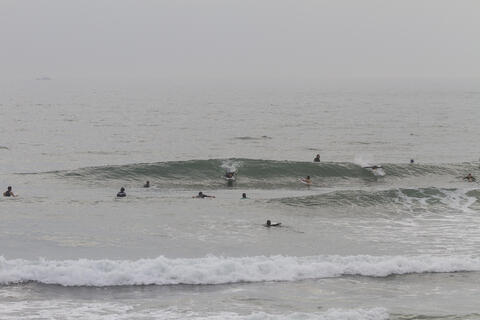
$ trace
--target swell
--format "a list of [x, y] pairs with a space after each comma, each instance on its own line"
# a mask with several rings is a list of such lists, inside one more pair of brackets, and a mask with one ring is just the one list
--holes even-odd
[[442, 188], [430, 187], [428, 188], [396, 188], [384, 190], [371, 191], [363, 190], [343, 190], [314, 195], [295, 197], [288, 197], [270, 200], [273, 202], [279, 202], [286, 205], [304, 207], [333, 207], [358, 206], [362, 207], [394, 205], [401, 205], [410, 207], [423, 208], [437, 206], [448, 206], [457, 208], [465, 208], [470, 206], [480, 199], [480, 190], [461, 190], [454, 188]]
[[385, 277], [415, 273], [442, 273], [480, 271], [480, 259], [472, 256], [379, 256], [360, 255], [356, 256], [316, 256], [302, 257], [280, 256], [264, 256], [232, 258], [211, 256], [203, 258], [181, 259], [170, 259], [162, 256], [154, 259], [143, 259], [134, 261], [122, 260], [89, 260], [85, 259], [60, 261], [40, 259], [35, 261], [22, 259], [8, 260], [0, 255], [0, 284], [5, 285], [29, 282], [67, 286], [97, 286], [172, 285], [178, 284], [205, 285], [250, 282], [281, 281], [292, 281], [349, 276]]
[[[314, 182], [328, 181], [332, 179], [359, 179], [369, 181], [379, 179], [372, 172], [355, 163], [325, 162], [321, 163], [286, 161], [245, 159], [212, 159], [208, 160], [173, 161], [167, 162], [128, 164], [129, 165], [91, 167], [68, 171], [62, 171], [54, 172], [61, 177], [103, 181], [107, 180], [140, 181], [150, 180], [155, 181], [159, 185], [165, 184], [171, 186], [190, 186], [194, 185], [217, 186], [224, 184], [222, 177], [226, 168], [235, 169], [238, 173], [237, 185], [244, 187], [282, 187], [297, 185], [299, 177], [311, 176]], [[460, 177], [468, 172], [474, 173], [478, 170], [477, 166], [471, 163], [435, 165], [383, 164], [383, 170], [387, 177], [402, 177], [432, 175], [448, 175]]]

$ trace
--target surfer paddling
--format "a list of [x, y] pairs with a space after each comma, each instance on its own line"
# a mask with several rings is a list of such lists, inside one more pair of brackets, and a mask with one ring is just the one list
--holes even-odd
[[271, 223], [270, 219], [269, 221], [268, 219], [264, 225], [266, 227], [280, 227], [281, 225], [281, 223], [280, 222], [276, 223]]
[[463, 180], [465, 180], [469, 182], [474, 182], [476, 181], [475, 176], [474, 178], [470, 172], [466, 177], [463, 178]]
[[378, 165], [375, 165], [371, 166], [366, 166], [362, 168], [375, 170], [381, 168], [383, 167], [380, 165], [376, 166]]
[[207, 195], [202, 192], [199, 192], [197, 196], [193, 196], [192, 198], [215, 198], [215, 196], [213, 196]]

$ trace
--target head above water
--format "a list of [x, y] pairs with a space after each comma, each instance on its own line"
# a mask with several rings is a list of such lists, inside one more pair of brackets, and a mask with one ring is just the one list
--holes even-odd
[[414, 159], [410, 159], [410, 163], [414, 163]]
[[8, 191], [11, 191], [12, 189], [11, 185], [10, 187], [9, 185], [7, 188]]
[[269, 220], [267, 220], [266, 223], [267, 226], [270, 226], [271, 225], [271, 221]]
[[198, 195], [199, 196], [203, 196], [203, 192], [199, 192]]
[[125, 188], [123, 187], [121, 187], [120, 192], [124, 192], [125, 190]]
[[242, 193], [242, 198], [246, 198], [246, 196], [247, 198], [246, 193]]

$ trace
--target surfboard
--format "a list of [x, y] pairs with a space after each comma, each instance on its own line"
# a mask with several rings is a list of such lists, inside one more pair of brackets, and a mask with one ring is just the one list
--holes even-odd
[[306, 185], [310, 185], [313, 183], [311, 181], [307, 181], [303, 178], [300, 178], [299, 181]]
[[386, 174], [381, 165], [377, 165], [373, 166], [366, 166], [362, 168], [369, 170], [373, 175], [378, 176], [385, 176]]

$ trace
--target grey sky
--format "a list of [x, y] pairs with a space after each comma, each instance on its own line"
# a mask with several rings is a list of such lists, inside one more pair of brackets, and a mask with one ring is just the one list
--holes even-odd
[[0, 78], [30, 78], [44, 75], [54, 77], [148, 77], [201, 79], [206, 78], [279, 79], [351, 77], [480, 77], [480, 1], [407, 0], [389, 1], [336, 0], [322, 1], [243, 0], [239, 1], [219, 0], [182, 0], [178, 1], [106, 0], [77, 1], [61, 0], [0, 0]]

